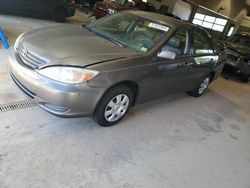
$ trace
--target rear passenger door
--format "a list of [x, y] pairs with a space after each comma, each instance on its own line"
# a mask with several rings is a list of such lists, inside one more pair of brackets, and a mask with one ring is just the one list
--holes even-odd
[[[187, 65], [189, 64], [190, 52], [189, 44], [190, 38], [190, 33], [189, 29], [184, 28], [177, 30], [163, 45], [154, 59], [153, 57], [153, 61], [149, 71], [149, 81], [145, 82], [146, 86], [145, 86], [148, 90], [142, 92], [148, 94], [149, 99], [152, 95], [152, 91], [154, 93], [154, 97], [157, 96], [161, 96], [174, 93], [181, 91], [185, 91], [189, 87], [187, 83], [186, 75], [188, 74], [190, 67]], [[173, 54], [173, 57], [168, 58], [166, 54]]]
[[192, 32], [192, 41], [191, 48], [192, 60], [191, 58], [192, 63], [191, 65], [192, 69], [190, 69], [188, 77], [192, 82], [193, 87], [197, 87], [196, 86], [201, 80], [205, 76], [211, 72], [218, 61], [219, 56], [218, 55], [214, 48], [210, 39], [207, 35], [207, 33], [202, 31], [202, 30], [193, 29]]

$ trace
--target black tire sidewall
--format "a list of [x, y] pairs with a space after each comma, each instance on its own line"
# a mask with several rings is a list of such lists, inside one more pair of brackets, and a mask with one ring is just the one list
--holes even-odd
[[249, 81], [250, 73], [249, 75], [245, 74], [241, 74], [240, 77], [241, 81], [247, 83]]
[[[130, 108], [132, 103], [133, 103], [133, 98], [134, 98], [132, 90], [128, 87], [124, 86], [118, 86], [116, 87], [111, 89], [106, 93], [104, 95], [97, 106], [94, 116], [98, 124], [104, 127], [107, 127], [115, 125], [117, 123], [122, 120], [129, 111]], [[111, 100], [116, 96], [120, 94], [124, 94], [128, 96], [129, 98], [129, 106], [126, 112], [121, 118], [116, 121], [112, 122], [110, 122], [106, 120], [104, 115], [106, 107]]]
[[58, 22], [64, 22], [66, 19], [66, 10], [62, 7], [58, 7], [56, 8], [55, 8], [52, 14], [53, 21], [54, 20]]
[[199, 89], [203, 81], [207, 78], [209, 78], [209, 85], [211, 82], [211, 75], [210, 74], [206, 76], [205, 76], [199, 84], [197, 88], [192, 92], [191, 91], [192, 96], [196, 97], [200, 97], [201, 96], [207, 91], [208, 87], [207, 86], [206, 90], [204, 90], [204, 92], [200, 94], [199, 91]]

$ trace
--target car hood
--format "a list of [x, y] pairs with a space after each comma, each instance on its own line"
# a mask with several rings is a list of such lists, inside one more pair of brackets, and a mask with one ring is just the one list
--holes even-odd
[[233, 50], [238, 53], [242, 55], [250, 55], [250, 47], [243, 46], [238, 44], [230, 43], [226, 43], [226, 47], [231, 50]]
[[130, 57], [138, 54], [138, 52], [120, 46], [98, 36], [84, 29], [80, 26], [62, 26], [58, 27], [54, 27], [38, 29], [24, 34], [20, 42], [23, 48], [28, 50], [28, 52], [32, 54], [36, 57], [42, 60], [47, 63], [39, 67], [41, 68], [46, 66], [57, 65], [71, 65], [84, 67], [90, 65], [98, 63], [103, 62]]

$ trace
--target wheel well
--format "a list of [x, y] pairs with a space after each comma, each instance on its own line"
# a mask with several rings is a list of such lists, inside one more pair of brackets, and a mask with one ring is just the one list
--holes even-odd
[[132, 81], [127, 81], [120, 83], [127, 86], [133, 91], [134, 96], [134, 100], [133, 101], [132, 106], [136, 103], [139, 92], [139, 88], [138, 84]]
[[58, 6], [57, 8], [56, 6], [51, 14], [51, 18], [56, 21], [59, 22], [64, 22], [66, 18], [68, 13], [67, 14], [67, 10], [66, 8], [62, 6]]
[[132, 91], [134, 95], [134, 99], [132, 103], [132, 106], [134, 106], [135, 102], [136, 104], [138, 94], [139, 92], [139, 87], [137, 83], [132, 81], [124, 81], [117, 83], [114, 85], [113, 85], [105, 91], [105, 92], [100, 98], [95, 108], [94, 113], [96, 110], [96, 109], [98, 106], [101, 100], [105, 94], [113, 88], [118, 87], [116, 86], [124, 85], [130, 88]]
[[56, 8], [55, 6], [51, 13], [53, 15], [55, 11], [59, 9], [64, 10], [67, 15], [67, 9], [63, 6], [57, 6]]
[[215, 75], [215, 71], [213, 71], [209, 74], [211, 74], [211, 81], [213, 81]]
[[121, 85], [124, 85], [130, 88], [132, 91], [134, 95], [134, 99], [132, 103], [132, 105], [133, 107], [135, 103], [136, 103], [139, 92], [139, 87], [137, 83], [132, 81], [121, 81], [123, 82], [115, 83], [117, 84], [111, 86], [105, 93], [106, 93], [113, 88]]

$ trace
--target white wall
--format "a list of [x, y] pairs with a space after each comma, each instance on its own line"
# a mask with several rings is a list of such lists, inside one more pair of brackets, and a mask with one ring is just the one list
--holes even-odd
[[[250, 11], [250, 0], [189, 0], [195, 3], [201, 5], [212, 10], [216, 11], [217, 12], [222, 6], [225, 10], [220, 10], [220, 13], [233, 19], [234, 19], [246, 27], [250, 27], [250, 16], [246, 16], [250, 14], [250, 12], [246, 13], [248, 12], [246, 11]], [[163, 4], [169, 7], [170, 12], [173, 12], [175, 5], [178, 0], [163, 0], [159, 2], [155, 0], [148, 0], [158, 9], [159, 9], [161, 4]]]
[[192, 5], [191, 7], [190, 3], [187, 3], [181, 0], [176, 0], [176, 2], [172, 10], [172, 13], [177, 16], [183, 20], [184, 20], [188, 21], [190, 18], [192, 11]]

